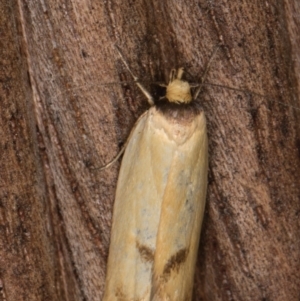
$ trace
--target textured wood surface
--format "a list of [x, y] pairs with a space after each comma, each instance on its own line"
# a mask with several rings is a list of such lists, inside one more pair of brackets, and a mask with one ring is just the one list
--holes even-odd
[[[1, 244], [9, 246], [17, 245], [19, 250], [25, 250], [33, 264], [24, 268], [21, 262], [26, 260], [24, 253], [14, 253], [12, 248], [0, 248], [3, 262], [1, 269], [2, 300], [101, 300], [103, 289], [110, 232], [112, 210], [119, 163], [104, 172], [95, 169], [112, 159], [125, 141], [136, 119], [148, 107], [144, 98], [134, 85], [106, 84], [131, 79], [118, 57], [114, 45], [118, 45], [134, 71], [157, 96], [161, 92], [149, 82], [167, 80], [170, 68], [183, 66], [190, 74], [189, 78], [196, 82], [202, 73], [216, 45], [222, 44], [208, 74], [207, 82], [243, 89], [244, 92], [206, 85], [198, 98], [203, 104], [208, 123], [210, 164], [207, 206], [195, 282], [194, 300], [258, 300], [295, 301], [299, 299], [300, 275], [299, 201], [300, 189], [299, 135], [300, 11], [297, 1], [194, 1], [78, 1], [30, 0], [1, 4], [1, 34], [1, 46], [3, 65], [7, 59], [13, 66], [15, 72], [2, 67], [1, 74], [1, 187], [1, 231], [8, 234], [0, 238]], [[6, 112], [16, 112], [24, 117], [15, 120], [14, 133], [9, 126], [12, 114]], [[22, 168], [17, 160], [21, 148], [24, 155]], [[10, 55], [10, 49], [21, 58], [22, 65]], [[25, 245], [18, 243], [23, 236], [31, 238]], [[13, 189], [19, 198], [13, 207]], [[34, 246], [38, 246], [40, 256], [34, 255]], [[21, 208], [21, 215], [16, 215], [16, 208]], [[14, 298], [14, 292], [18, 292], [19, 299]], [[21, 94], [17, 91], [21, 86], [24, 90]], [[10, 196], [10, 201], [5, 201], [5, 195]], [[21, 168], [17, 175], [10, 175]], [[26, 223], [26, 231], [20, 226]], [[16, 220], [11, 222], [14, 213]]]

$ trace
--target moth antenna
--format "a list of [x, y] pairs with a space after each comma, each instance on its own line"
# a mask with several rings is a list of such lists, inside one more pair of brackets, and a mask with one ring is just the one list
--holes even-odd
[[199, 87], [196, 91], [193, 98], [196, 99], [197, 99], [198, 96], [202, 89], [204, 83], [206, 79], [208, 71], [215, 55], [220, 47], [220, 45], [218, 45], [214, 50], [211, 56], [207, 65], [204, 73], [201, 79], [201, 82]]
[[290, 104], [287, 104], [281, 101], [275, 100], [272, 97], [272, 96], [261, 94], [252, 90], [247, 89], [241, 89], [233, 87], [226, 85], [217, 84], [213, 83], [210, 83], [206, 82], [208, 83], [203, 83], [203, 85], [211, 86], [213, 87], [217, 87], [229, 90], [234, 90], [232, 91], [240, 92], [245, 94], [249, 94], [255, 96], [261, 97], [272, 102], [273, 103], [277, 103], [283, 106], [288, 107], [289, 107], [295, 110], [300, 111], [300, 107], [295, 106]]
[[138, 76], [137, 78], [131, 70], [124, 57], [117, 46], [115, 46], [118, 53], [123, 63], [133, 78], [136, 84], [147, 99], [150, 106], [152, 106], [154, 105], [154, 101], [152, 96], [148, 91], [139, 81]]
[[154, 83], [157, 85], [161, 87], [165, 88], [168, 86], [164, 83]]

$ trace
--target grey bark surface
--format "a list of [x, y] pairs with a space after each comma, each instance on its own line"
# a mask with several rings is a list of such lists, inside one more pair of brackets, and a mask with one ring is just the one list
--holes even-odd
[[[114, 45], [119, 46], [132, 69], [156, 97], [161, 92], [149, 82], [166, 81], [171, 68], [184, 66], [188, 73], [188, 78], [198, 82], [215, 47], [221, 45], [208, 73], [207, 83], [214, 83], [220, 86], [206, 85], [199, 97], [208, 119], [210, 168], [206, 214], [200, 245], [193, 300], [256, 300], [297, 301], [300, 294], [300, 239], [299, 235], [300, 189], [299, 85], [300, 75], [300, 43], [299, 4], [295, 1], [204, 1], [78, 1], [30, 0], [1, 4], [1, 32], [8, 35], [1, 36], [3, 65], [11, 64], [11, 70], [1, 68], [1, 187], [1, 245], [0, 300], [100, 300], [104, 290], [105, 271], [108, 252], [113, 202], [120, 161], [103, 172], [96, 169], [111, 160], [118, 152], [140, 114], [148, 108], [145, 98], [133, 84], [122, 85], [117, 82], [132, 80], [119, 58]], [[232, 86], [241, 90], [228, 89]]]

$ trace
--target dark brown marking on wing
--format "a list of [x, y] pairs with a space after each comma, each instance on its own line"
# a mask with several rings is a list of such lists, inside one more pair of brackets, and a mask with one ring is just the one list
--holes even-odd
[[121, 287], [118, 286], [116, 289], [115, 293], [115, 297], [116, 297], [118, 301], [141, 301], [145, 300], [146, 297], [149, 293], [150, 292], [146, 292], [145, 295], [146, 296], [139, 297], [138, 297], [134, 295], [130, 296], [126, 296]]
[[153, 262], [154, 258], [154, 250], [142, 244], [140, 244], [137, 240], [136, 245], [136, 247], [138, 250], [141, 257], [144, 262]]
[[117, 287], [115, 291], [115, 295], [117, 299], [118, 300], [122, 301], [126, 301], [129, 300], [125, 295], [121, 287]]
[[[164, 288], [168, 281], [170, 280], [172, 271], [176, 273], [178, 273], [180, 267], [186, 260], [189, 252], [189, 248], [183, 248], [178, 251], [173, 255], [171, 256], [165, 265], [163, 271], [163, 273], [159, 275], [154, 273], [153, 277], [152, 278], [152, 286], [151, 291], [150, 300], [172, 300], [169, 295], [168, 297], [165, 292]], [[191, 300], [191, 292], [185, 292], [185, 296], [184, 301]]]
[[185, 261], [187, 257], [188, 253], [189, 250], [186, 248], [182, 248], [184, 249], [179, 250], [176, 254], [172, 255], [165, 265], [164, 267], [163, 274], [163, 278], [167, 281], [172, 271], [178, 272], [178, 271], [180, 267]]

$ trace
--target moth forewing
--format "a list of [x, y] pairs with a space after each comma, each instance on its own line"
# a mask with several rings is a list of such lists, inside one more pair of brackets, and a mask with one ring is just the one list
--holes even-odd
[[[190, 86], [181, 79], [182, 72], [180, 68], [176, 76], [171, 77], [167, 96], [168, 102], [162, 102], [151, 108], [139, 119], [130, 136], [121, 165], [118, 182], [114, 207], [113, 218], [104, 301], [111, 300], [191, 300], [195, 265], [205, 204], [207, 181], [208, 157], [208, 147], [205, 115], [196, 102], [191, 102]], [[171, 83], [175, 88], [170, 89]]]
[[206, 121], [203, 113], [196, 117], [191, 124], [187, 125], [184, 130], [184, 134], [189, 137], [181, 143], [175, 143], [173, 149], [174, 150], [167, 179], [162, 196], [161, 209], [156, 241], [156, 248], [153, 267], [152, 286], [152, 297], [157, 296], [156, 300], [190, 300], [191, 298], [195, 265], [205, 204], [207, 180], [207, 170], [208, 166], [207, 149]]

